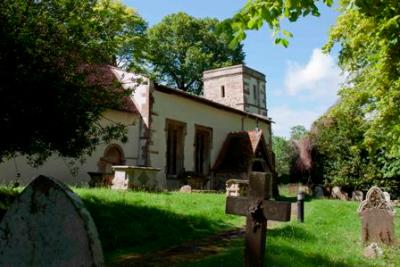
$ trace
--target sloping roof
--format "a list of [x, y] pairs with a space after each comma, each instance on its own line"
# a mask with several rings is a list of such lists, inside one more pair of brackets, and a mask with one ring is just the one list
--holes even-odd
[[212, 169], [214, 171], [224, 171], [245, 172], [249, 171], [254, 158], [258, 156], [256, 153], [261, 150], [264, 155], [261, 155], [264, 157], [265, 161], [269, 162], [268, 156], [269, 157], [267, 148], [262, 130], [255, 130], [251, 131], [246, 131], [230, 132], [227, 136]]
[[[86, 78], [85, 82], [91, 86], [100, 86], [106, 89], [119, 93], [123, 92], [124, 88], [122, 87], [121, 82], [114, 71], [115, 67], [108, 65], [81, 65], [81, 71], [86, 74]], [[140, 114], [139, 113], [131, 97], [127, 96], [123, 96], [122, 101], [122, 105], [115, 110], [136, 114]]]
[[273, 122], [270, 119], [264, 116], [252, 113], [247, 112], [228, 106], [222, 104], [205, 98], [203, 97], [188, 93], [182, 90], [173, 88], [170, 88], [166, 86], [158, 84], [155, 84], [155, 90], [165, 93], [169, 94], [173, 94], [182, 97], [201, 103], [211, 106], [215, 108], [243, 115], [249, 117], [257, 119], [269, 123]]

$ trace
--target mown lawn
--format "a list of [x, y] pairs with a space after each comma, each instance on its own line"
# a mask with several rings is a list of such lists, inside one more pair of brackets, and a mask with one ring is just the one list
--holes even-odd
[[[187, 194], [174, 192], [166, 193], [124, 192], [101, 189], [73, 189], [78, 193], [85, 203], [96, 223], [105, 254], [106, 262], [114, 262], [119, 256], [129, 254], [151, 254], [160, 250], [179, 245], [190, 240], [196, 240], [207, 237], [219, 232], [239, 227], [244, 224], [244, 217], [224, 215], [225, 194]], [[400, 246], [396, 244], [395, 248], [384, 248], [384, 257], [375, 260], [365, 259], [362, 255], [363, 247], [360, 240], [361, 223], [356, 211], [359, 204], [355, 202], [347, 202], [335, 200], [317, 200], [309, 199], [305, 204], [305, 224], [298, 224], [293, 217], [292, 222], [280, 224], [268, 230], [266, 257], [267, 266], [400, 266]], [[243, 237], [231, 242], [221, 253], [193, 262], [183, 262], [179, 266], [225, 266], [234, 267], [243, 265]], [[400, 241], [400, 209], [397, 209], [396, 222], [396, 234]], [[5, 203], [11, 202], [6, 199], [0, 198], [0, 202]], [[286, 198], [293, 201], [295, 198]]]
[[[346, 202], [335, 200], [313, 200], [306, 203], [305, 208], [305, 223], [301, 224], [293, 222], [283, 224], [277, 228], [268, 231], [266, 254], [266, 266], [386, 266], [400, 266], [400, 249], [398, 245], [393, 248], [385, 248], [383, 257], [375, 260], [365, 259], [362, 255], [362, 244], [360, 240], [360, 232], [361, 226], [356, 210], [359, 203], [351, 202]], [[179, 266], [242, 266], [243, 262], [243, 240], [236, 240], [232, 245], [219, 255], [207, 258], [197, 262], [183, 264]], [[400, 209], [397, 209], [396, 228], [397, 237], [399, 237], [400, 229]]]
[[[245, 219], [235, 216], [224, 215], [225, 198], [223, 194], [146, 193], [142, 192], [119, 192], [103, 189], [76, 189], [75, 191], [83, 198], [96, 223], [104, 249], [107, 261], [111, 260], [117, 256], [128, 252], [141, 253], [151, 253], [155, 251], [177, 245], [189, 240], [194, 240], [243, 225]], [[333, 200], [308, 200], [305, 205], [305, 224], [300, 224], [295, 221], [282, 224], [268, 231], [266, 258], [269, 266], [400, 266], [400, 251], [399, 246], [392, 248], [385, 248], [384, 257], [376, 260], [365, 259], [362, 255], [362, 245], [360, 239], [360, 220], [356, 211], [359, 203]], [[234, 241], [220, 254], [202, 259], [196, 262], [185, 262], [178, 266], [242, 266], [243, 252], [243, 238]], [[400, 216], [397, 214], [396, 233], [400, 233]]]

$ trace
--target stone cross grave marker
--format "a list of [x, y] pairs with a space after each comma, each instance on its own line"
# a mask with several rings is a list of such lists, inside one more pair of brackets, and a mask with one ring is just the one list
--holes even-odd
[[15, 267], [43, 267], [69, 267], [73, 266], [86, 267], [104, 266], [103, 255], [95, 224], [79, 197], [63, 184], [55, 179], [43, 176], [39, 176], [30, 183], [16, 199], [7, 212], [0, 223], [0, 266]]
[[384, 243], [388, 245], [392, 245], [395, 241], [394, 224], [394, 220], [395, 212], [390, 202], [386, 201], [382, 191], [379, 187], [373, 186], [368, 192], [365, 200], [361, 203], [359, 207], [358, 212], [361, 218], [362, 224], [362, 240], [365, 244], [373, 242], [380, 242]]
[[250, 174], [249, 180], [248, 197], [236, 197], [228, 196], [226, 203], [226, 213], [229, 214], [246, 216], [245, 254], [244, 265], [247, 267], [253, 267], [264, 266], [264, 260], [266, 237], [266, 232], [267, 220], [284, 221], [289, 221], [291, 212], [291, 203], [266, 200], [271, 197], [269, 196], [270, 189], [270, 185], [269, 181], [272, 179], [272, 175], [269, 173], [254, 172]]

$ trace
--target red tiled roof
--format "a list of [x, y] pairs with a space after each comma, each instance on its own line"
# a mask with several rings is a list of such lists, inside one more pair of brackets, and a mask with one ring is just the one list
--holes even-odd
[[260, 142], [262, 137], [263, 137], [263, 133], [262, 130], [253, 130], [251, 131], [247, 131], [247, 133], [249, 137], [253, 152], [254, 153], [255, 153], [258, 146]]
[[219, 154], [212, 169], [214, 171], [232, 171], [247, 172], [253, 159], [257, 156], [256, 154], [257, 150], [261, 148], [265, 152], [262, 155], [267, 162], [271, 167], [268, 150], [267, 148], [262, 130], [253, 130], [251, 131], [246, 131], [230, 132], [226, 138]]
[[[120, 82], [113, 71], [113, 67], [109, 65], [82, 65], [80, 70], [86, 74], [86, 83], [91, 86], [100, 86], [106, 89], [120, 93], [125, 89], [122, 87]], [[115, 110], [136, 114], [140, 114], [139, 113], [131, 97], [127, 96], [123, 96], [122, 101], [122, 105]]]

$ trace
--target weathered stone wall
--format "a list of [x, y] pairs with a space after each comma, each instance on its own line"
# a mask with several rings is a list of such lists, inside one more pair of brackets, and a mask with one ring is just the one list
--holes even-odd
[[[256, 71], [243, 65], [237, 65], [229, 67], [206, 71], [203, 73], [204, 91], [204, 97], [213, 101], [217, 102], [245, 111], [262, 115], [267, 117], [266, 102], [265, 77], [263, 74]], [[222, 95], [222, 88], [224, 86], [225, 96]]]
[[[242, 65], [234, 66], [233, 67], [223, 68], [216, 71], [208, 71], [204, 72], [203, 78], [204, 86], [204, 97], [211, 100], [240, 110], [244, 110], [244, 94], [242, 70]], [[225, 96], [222, 96], [222, 85], [225, 91]]]

